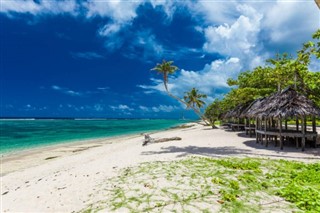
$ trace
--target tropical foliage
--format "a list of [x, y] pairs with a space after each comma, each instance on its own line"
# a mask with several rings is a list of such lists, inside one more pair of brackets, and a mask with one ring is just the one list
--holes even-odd
[[169, 61], [163, 60], [163, 61], [160, 65], [159, 63], [151, 70], [154, 70], [163, 75], [163, 81], [166, 91], [169, 92], [168, 89], [167, 82], [168, 84], [168, 75], [171, 74], [175, 73], [176, 70], [178, 70], [178, 67], [173, 65], [173, 61]]
[[216, 128], [215, 123], [215, 122], [221, 118], [222, 104], [217, 98], [213, 103], [208, 106], [205, 111], [205, 115], [209, 120], [210, 118], [211, 125], [212, 123], [212, 128]]
[[190, 92], [186, 92], [184, 98], [184, 99], [187, 104], [187, 108], [190, 108], [191, 106], [197, 109], [200, 109], [204, 104], [205, 106], [205, 102], [200, 99], [203, 98], [207, 98], [207, 95], [203, 94], [199, 94], [197, 89], [193, 88], [192, 89]]
[[[293, 87], [301, 93], [305, 95], [312, 100], [320, 107], [320, 72], [313, 72], [318, 70], [309, 71], [309, 68], [312, 58], [316, 59], [320, 59], [320, 29], [314, 33], [313, 37], [314, 41], [307, 42], [303, 45], [302, 49], [297, 52], [297, 56], [294, 57], [286, 53], [276, 55], [275, 58], [268, 59], [265, 66], [259, 66], [251, 70], [240, 73], [236, 79], [228, 79], [227, 83], [232, 89], [225, 95], [223, 99], [214, 101], [206, 110], [206, 116], [211, 119], [216, 119], [219, 117], [216, 113], [219, 109], [220, 113], [221, 114], [241, 104], [244, 104], [252, 101], [258, 98], [267, 96], [277, 91], [279, 91], [289, 86]], [[213, 110], [214, 106], [218, 110]]]

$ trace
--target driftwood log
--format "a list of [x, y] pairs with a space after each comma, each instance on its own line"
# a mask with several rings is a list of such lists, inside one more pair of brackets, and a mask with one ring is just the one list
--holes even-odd
[[149, 143], [160, 143], [165, 142], [179, 140], [183, 140], [179, 137], [163, 138], [157, 139], [151, 138], [150, 135], [146, 134], [143, 136], [145, 136], [142, 146], [144, 146], [148, 144]]
[[170, 138], [163, 138], [155, 140], [154, 142], [157, 143], [165, 142], [177, 140], [183, 140], [179, 137], [172, 137]]

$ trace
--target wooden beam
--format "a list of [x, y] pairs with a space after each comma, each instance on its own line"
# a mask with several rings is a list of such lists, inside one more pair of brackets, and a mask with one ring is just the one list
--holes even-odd
[[299, 120], [297, 116], [296, 121], [296, 130], [299, 131]]
[[267, 148], [268, 144], [268, 140], [266, 132], [267, 132], [267, 118], [265, 118], [264, 126], [265, 124], [264, 128], [265, 132], [265, 140], [266, 144], [265, 144]]
[[289, 129], [288, 128], [287, 119], [285, 117], [285, 130]]
[[[245, 128], [247, 125], [247, 118], [244, 118], [245, 124]], [[249, 130], [245, 129], [245, 134], [248, 135], [248, 131]]]
[[[312, 116], [312, 132], [315, 133], [316, 133], [316, 121], [315, 116]], [[316, 148], [316, 142], [317, 144], [316, 139], [317, 141], [317, 137], [316, 135], [313, 139], [314, 144], [314, 148]]]
[[302, 149], [303, 152], [305, 149], [305, 138], [306, 140], [305, 135], [305, 121], [306, 119], [303, 115], [302, 119], [302, 123], [301, 121], [302, 125], [302, 133], [303, 135], [301, 143]]
[[249, 136], [252, 137], [252, 128], [251, 130], [252, 123], [251, 125], [252, 122], [250, 117], [249, 119], [249, 128], [250, 128], [249, 132]]
[[258, 125], [258, 117], [256, 117], [256, 124], [255, 128], [256, 138], [256, 143], [258, 143], [258, 135], [257, 131]]
[[304, 125], [305, 133], [307, 130], [307, 120], [305, 116], [304, 118]]
[[279, 129], [280, 137], [279, 135], [280, 139], [280, 149], [283, 150], [283, 144], [282, 129], [282, 119], [280, 116], [279, 123]]

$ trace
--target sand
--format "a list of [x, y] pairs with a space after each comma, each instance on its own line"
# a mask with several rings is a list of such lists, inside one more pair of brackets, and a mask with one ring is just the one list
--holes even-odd
[[309, 162], [320, 162], [320, 149], [308, 148], [303, 152], [293, 147], [285, 146], [283, 151], [271, 144], [267, 148], [260, 144], [256, 144], [255, 139], [247, 136], [242, 132], [234, 132], [221, 129], [212, 129], [195, 123], [194, 126], [186, 129], [177, 129], [155, 133], [150, 136], [156, 139], [178, 137], [182, 138], [182, 140], [148, 144], [147, 146], [142, 146], [143, 136], [137, 135], [108, 139], [94, 140], [72, 144], [41, 148], [2, 157], [1, 168], [1, 212], [77, 212], [93, 202], [103, 198], [103, 194], [97, 193], [107, 179], [117, 174], [120, 169], [137, 165], [142, 162], [159, 161], [170, 161], [194, 155], [213, 157], [256, 157], [293, 160]]

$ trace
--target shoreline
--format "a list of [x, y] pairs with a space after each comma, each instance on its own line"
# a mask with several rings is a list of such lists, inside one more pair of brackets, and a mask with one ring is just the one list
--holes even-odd
[[2, 175], [1, 180], [1, 186], [2, 212], [78, 212], [92, 204], [105, 198], [103, 189], [108, 179], [117, 176], [122, 169], [133, 167], [145, 162], [173, 161], [183, 159], [190, 156], [221, 158], [235, 157], [244, 158], [248, 157], [270, 159], [281, 159], [305, 162], [320, 162], [320, 149], [307, 148], [305, 152], [286, 145], [283, 150], [271, 145], [267, 148], [260, 144], [256, 144], [255, 138], [250, 138], [239, 132], [228, 131], [223, 129], [214, 129], [200, 125], [196, 123], [191, 123], [195, 125], [189, 128], [171, 129], [150, 134], [152, 138], [157, 139], [180, 137], [180, 141], [171, 141], [160, 143], [151, 143], [146, 146], [142, 146], [143, 136], [137, 134], [133, 136], [116, 138], [87, 143], [81, 143], [67, 147], [65, 146], [50, 150], [44, 150], [13, 159], [1, 162]]
[[[115, 143], [120, 143], [124, 141], [139, 137], [142, 137], [142, 133], [154, 134], [163, 132], [172, 131], [180, 128], [180, 126], [193, 124], [192, 122], [183, 124], [159, 130], [147, 131], [139, 133], [132, 133], [115, 136], [97, 138], [89, 139], [78, 140], [66, 141], [62, 141], [56, 144], [51, 144], [19, 150], [12, 152], [5, 153], [1, 153], [1, 166], [0, 177], [20, 169], [24, 169], [32, 166], [36, 166], [47, 162], [52, 159], [63, 157], [67, 155], [73, 154], [87, 150], [93, 148]], [[12, 167], [3, 169], [2, 165], [11, 161], [19, 161], [28, 160], [29, 157], [33, 157], [38, 159], [40, 161], [34, 162], [24, 163], [16, 167]], [[62, 153], [58, 156], [51, 156], [55, 153]], [[142, 145], [142, 139], [141, 142]]]
[[[6, 148], [6, 142], [0, 151], [0, 157], [5, 157], [18, 154], [32, 150], [40, 149], [48, 147], [53, 147], [63, 145], [71, 144], [84, 143], [92, 141], [105, 140], [113, 138], [130, 136], [131, 135], [135, 135], [147, 132], [151, 134], [155, 132], [167, 130], [179, 126], [183, 125], [187, 122], [178, 122], [173, 124], [162, 127], [154, 127], [150, 129], [146, 130], [144, 128], [129, 130], [125, 132], [107, 132], [111, 130], [107, 130], [106, 134], [88, 135], [77, 135], [76, 131], [71, 137], [63, 138], [59, 135], [58, 136], [54, 135], [50, 138], [42, 138], [30, 139], [36, 141], [35, 144], [27, 142], [27, 144], [23, 144], [26, 142], [17, 142], [21, 143], [20, 147], [12, 147]], [[68, 119], [66, 120], [77, 121], [79, 120], [84, 121], [101, 121], [101, 119]], [[59, 121], [63, 121], [66, 119], [40, 119], [39, 122], [46, 121], [52, 121], [50, 120]], [[25, 121], [29, 121], [32, 119], [19, 119], [11, 121], [19, 121], [23, 122]], [[118, 119], [103, 119], [109, 121], [116, 120], [120, 120]], [[151, 119], [131, 119], [134, 120], [153, 120]], [[132, 120], [130, 119], [119, 119], [124, 121], [127, 120]], [[154, 119], [157, 120], [167, 120], [165, 119]], [[6, 141], [6, 138], [2, 139]], [[13, 140], [13, 145], [15, 142]], [[0, 122], [4, 119], [0, 120]], [[45, 135], [45, 131], [43, 134]]]

